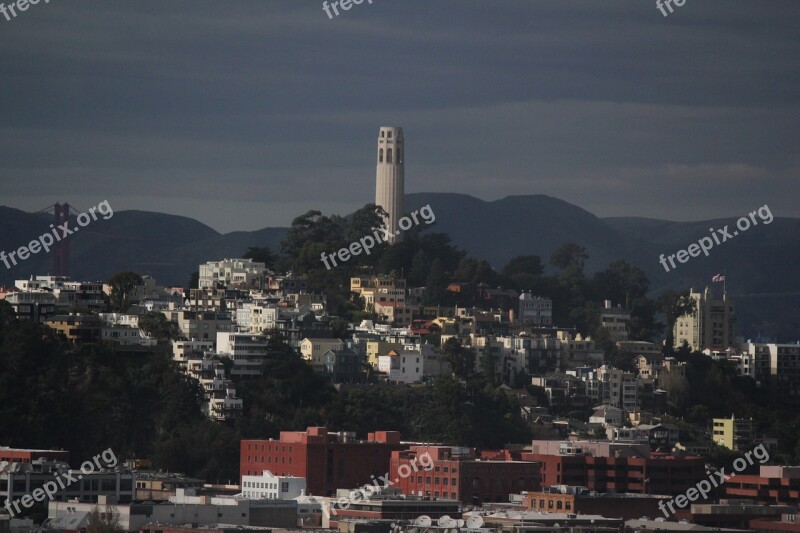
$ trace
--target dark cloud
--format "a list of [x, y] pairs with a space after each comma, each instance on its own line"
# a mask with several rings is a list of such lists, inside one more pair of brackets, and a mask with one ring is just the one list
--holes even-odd
[[454, 191], [493, 200], [510, 194], [544, 193], [560, 197], [602, 216], [637, 215], [682, 219], [729, 216], [768, 202], [778, 216], [798, 216], [800, 62], [800, 3], [795, 1], [691, 0], [664, 18], [651, 1], [470, 0], [373, 0], [328, 21], [317, 0], [139, 0], [53, 0], [33, 6], [9, 23], [0, 16], [0, 203], [33, 210], [62, 199], [86, 207], [106, 198], [118, 209], [152, 209], [192, 216], [222, 231], [288, 224], [295, 215], [312, 208], [343, 214], [373, 199], [375, 137], [380, 124], [404, 125], [407, 141], [407, 191]]

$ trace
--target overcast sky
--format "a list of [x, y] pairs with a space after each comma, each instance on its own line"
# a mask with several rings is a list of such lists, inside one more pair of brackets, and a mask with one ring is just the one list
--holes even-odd
[[800, 1], [689, 0], [665, 18], [651, 1], [469, 0], [367, 0], [330, 20], [317, 0], [52, 0], [31, 6], [9, 22], [0, 15], [0, 204], [33, 211], [62, 200], [84, 209], [106, 199], [116, 210], [137, 209], [187, 215], [223, 232], [289, 224], [293, 217], [312, 208], [343, 215], [374, 199], [375, 145], [380, 125], [403, 126], [406, 140], [406, 192], [461, 192], [492, 201], [509, 195], [546, 194], [567, 200], [599, 216], [643, 216], [681, 220], [739, 216], [768, 202], [775, 216], [800, 216], [800, 38]]

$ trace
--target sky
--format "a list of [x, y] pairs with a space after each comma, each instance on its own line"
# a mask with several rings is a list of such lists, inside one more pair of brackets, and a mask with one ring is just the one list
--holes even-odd
[[600, 216], [642, 216], [680, 221], [739, 216], [768, 203], [775, 216], [800, 217], [800, 38], [800, 1], [688, 0], [665, 17], [651, 0], [366, 0], [329, 19], [318, 0], [43, 0], [8, 20], [0, 14], [0, 204], [33, 212], [65, 200], [81, 210], [107, 200], [116, 211], [132, 209], [170, 213], [194, 218], [221, 232], [289, 225], [294, 217], [312, 209], [344, 215], [374, 200], [376, 142], [380, 126], [403, 126], [406, 145], [406, 192], [457, 192], [490, 201], [513, 195], [545, 194], [566, 200]]

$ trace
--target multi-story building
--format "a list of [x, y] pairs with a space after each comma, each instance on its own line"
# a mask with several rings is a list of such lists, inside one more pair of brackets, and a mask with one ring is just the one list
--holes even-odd
[[279, 317], [279, 310], [277, 305], [264, 302], [243, 302], [237, 307], [236, 314], [236, 321], [237, 325], [241, 330], [253, 333], [262, 334], [270, 332], [276, 328], [276, 324]]
[[580, 486], [600, 492], [631, 492], [645, 494], [681, 494], [705, 477], [705, 461], [699, 457], [677, 457], [669, 454], [651, 453], [648, 441], [627, 442], [593, 441], [549, 441], [537, 440], [532, 443], [532, 453], [522, 452], [521, 459], [541, 462], [542, 486], [558, 485], [562, 484]]
[[202, 406], [204, 414], [210, 418], [219, 421], [237, 418], [242, 415], [243, 401], [237, 397], [233, 382], [226, 378], [223, 362], [207, 354], [199, 358], [187, 358], [185, 365], [186, 373], [191, 377], [199, 381], [204, 391], [205, 402]]
[[264, 262], [257, 262], [250, 259], [234, 258], [236, 259], [224, 259], [220, 261], [211, 261], [199, 266], [199, 279], [198, 288], [202, 289], [215, 288], [260, 289], [264, 288], [268, 271]]
[[157, 471], [145, 471], [139, 470], [135, 472], [136, 478], [135, 484], [136, 488], [135, 500], [142, 501], [167, 501], [172, 497], [176, 495], [178, 489], [199, 489], [203, 487], [204, 482], [200, 479], [187, 477], [180, 474]]
[[296, 498], [304, 494], [306, 489], [306, 481], [303, 477], [285, 476], [277, 476], [268, 470], [264, 470], [261, 475], [244, 475], [241, 480], [242, 496], [249, 499], [272, 499], [287, 500]]
[[594, 341], [589, 337], [583, 337], [579, 332], [573, 336], [571, 332], [566, 330], [558, 330], [557, 337], [560, 342], [561, 350], [559, 368], [562, 369], [574, 368], [588, 364], [597, 364], [602, 363], [604, 356], [603, 351], [597, 348]]
[[217, 332], [216, 339], [216, 349], [217, 355], [230, 358], [233, 362], [232, 375], [249, 376], [256, 376], [261, 375], [264, 361], [267, 356], [267, 348], [268, 340], [265, 336], [248, 333], [226, 332]]
[[713, 424], [713, 439], [716, 444], [723, 446], [732, 450], [749, 450], [755, 442], [755, 433], [756, 425], [752, 418], [748, 419], [736, 418], [732, 416], [731, 418], [715, 418], [712, 420]]
[[298, 520], [298, 502], [293, 500], [255, 500], [234, 498], [184, 495], [184, 489], [178, 489], [178, 495], [170, 498], [169, 502], [112, 503], [112, 499], [101, 498], [99, 503], [90, 504], [77, 502], [50, 502], [48, 509], [49, 523], [58, 524], [63, 520], [66, 530], [73, 531], [75, 517], [89, 515], [98, 507], [106, 513], [112, 513], [119, 517], [119, 524], [123, 531], [147, 533], [188, 533], [192, 531], [211, 532], [210, 526], [228, 533], [253, 529], [259, 532], [262, 528], [279, 529], [296, 529]]
[[84, 343], [95, 343], [102, 340], [102, 328], [104, 323], [97, 315], [89, 315], [77, 313], [72, 313], [68, 315], [55, 315], [45, 320], [44, 324], [55, 331], [58, 336], [67, 341], [75, 344]]
[[613, 307], [611, 300], [604, 300], [604, 306], [600, 312], [601, 325], [606, 329], [611, 337], [614, 341], [623, 342], [628, 341], [630, 330], [630, 322], [631, 318], [630, 311], [619, 306]]
[[669, 498], [663, 496], [635, 493], [607, 493], [590, 491], [588, 488], [565, 485], [558, 485], [544, 488], [537, 492], [529, 492], [522, 497], [523, 505], [529, 510], [544, 513], [568, 513], [586, 515], [597, 515], [620, 517], [624, 519], [638, 518], [644, 516], [658, 516], [660, 512], [658, 502]]
[[760, 504], [777, 504], [797, 506], [800, 502], [800, 466], [773, 466], [761, 465], [758, 475], [742, 473], [738, 473], [724, 484], [724, 488], [726, 495], [731, 498], [745, 498], [754, 500]]
[[504, 373], [508, 382], [517, 374], [524, 374], [528, 375], [541, 374], [561, 368], [561, 358], [564, 347], [560, 339], [547, 336], [529, 336], [525, 334], [515, 336], [497, 337], [496, 340], [503, 342], [503, 359]]
[[[67, 463], [56, 461], [35, 459], [29, 463], [10, 463], [0, 464], [0, 501], [7, 500], [13, 502], [41, 487], [47, 482], [52, 482], [61, 471], [63, 479], [74, 479], [75, 481], [56, 491], [52, 496], [54, 500], [62, 502], [73, 499], [82, 502], [97, 502], [100, 495], [112, 496], [121, 502], [131, 502], [135, 497], [135, 474], [121, 469], [100, 469], [91, 473], [70, 469]], [[14, 510], [18, 514], [19, 510]]]
[[523, 324], [535, 327], [552, 327], [552, 299], [532, 295], [530, 292], [523, 292], [519, 297], [519, 319]]
[[405, 304], [406, 290], [406, 280], [401, 278], [383, 277], [353, 277], [351, 280], [351, 292], [356, 293], [364, 299], [367, 310], [374, 310], [376, 303], [386, 304], [390, 303]]
[[372, 476], [377, 478], [388, 471], [392, 451], [404, 449], [397, 431], [377, 431], [369, 434], [367, 440], [357, 440], [354, 433], [333, 433], [322, 427], [310, 427], [304, 432], [281, 432], [278, 440], [242, 440], [240, 454], [240, 476], [256, 475], [268, 469], [276, 475], [302, 477], [306, 479], [308, 494], [331, 496], [339, 489], [350, 489], [372, 482]]
[[720, 298], [715, 298], [710, 289], [706, 287], [702, 293], [690, 289], [690, 297], [695, 303], [695, 310], [694, 314], [683, 315], [677, 318], [674, 328], [674, 342], [676, 347], [681, 347], [685, 340], [693, 351], [701, 351], [707, 347], [726, 348], [732, 345], [734, 341], [735, 307], [733, 301], [725, 294]]
[[316, 371], [320, 373], [324, 373], [325, 365], [324, 354], [329, 351], [336, 351], [345, 349], [343, 340], [332, 338], [304, 338], [300, 344], [300, 354], [312, 367]]
[[11, 305], [18, 319], [23, 319], [30, 320], [37, 323], [44, 323], [45, 320], [56, 315], [61, 307], [61, 303], [54, 293], [46, 291], [35, 291], [27, 292], [18, 290], [7, 294], [4, 300]]
[[397, 327], [401, 327], [411, 325], [413, 318], [413, 309], [400, 302], [387, 302], [377, 301], [373, 303], [373, 309], [381, 322], [390, 324]]
[[767, 385], [772, 394], [788, 404], [796, 405], [800, 404], [800, 343], [787, 344], [769, 343], [744, 343], [742, 347], [741, 359], [737, 365], [739, 375], [749, 375], [761, 385]]
[[162, 311], [167, 319], [177, 324], [179, 329], [184, 337], [191, 339], [212, 340], [216, 339], [218, 332], [229, 332], [235, 330], [235, 325], [230, 312], [212, 311], [199, 311], [184, 309], [173, 309]]
[[172, 343], [173, 358], [179, 365], [182, 370], [186, 371], [186, 362], [190, 359], [200, 357], [205, 353], [214, 351], [215, 340], [173, 340]]
[[386, 375], [389, 382], [398, 383], [417, 383], [421, 382], [424, 375], [424, 357], [419, 352], [398, 352], [392, 349], [388, 354], [379, 356], [378, 370]]
[[361, 354], [356, 352], [351, 349], [346, 348], [339, 350], [330, 350], [324, 353], [322, 359], [324, 363], [324, 374], [334, 383], [358, 383], [363, 381], [365, 375], [363, 366], [364, 358]]
[[[523, 491], [533, 491], [541, 489], [540, 476], [540, 467], [539, 463], [523, 460], [496, 460], [478, 459], [474, 449], [448, 446], [412, 446], [406, 451], [394, 451], [391, 457], [390, 478], [400, 480], [395, 484], [403, 493], [432, 498], [457, 500], [469, 505], [479, 505], [485, 502], [509, 502], [509, 494]], [[403, 476], [403, 471], [407, 471], [411, 475]], [[426, 453], [430, 458], [421, 459]], [[427, 465], [431, 470], [423, 469]]]
[[0, 446], [0, 462], [17, 463], [31, 463], [38, 459], [44, 459], [54, 461], [58, 461], [69, 462], [69, 452], [62, 450], [30, 449], [17, 449], [4, 446]]

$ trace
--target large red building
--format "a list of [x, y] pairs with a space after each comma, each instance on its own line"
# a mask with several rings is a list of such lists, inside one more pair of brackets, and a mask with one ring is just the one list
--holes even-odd
[[266, 469], [279, 476], [291, 475], [305, 478], [309, 495], [334, 496], [338, 488], [347, 489], [373, 483], [372, 477], [385, 476], [389, 468], [391, 452], [406, 448], [400, 442], [400, 433], [393, 431], [377, 431], [369, 434], [367, 440], [357, 440], [353, 434], [328, 432], [325, 427], [310, 427], [304, 432], [281, 432], [279, 440], [242, 440], [240, 454], [240, 475], [259, 475]]
[[[427, 497], [458, 500], [470, 505], [486, 502], [507, 502], [509, 494], [524, 491], [536, 491], [541, 489], [539, 463], [522, 460], [496, 460], [476, 459], [475, 449], [446, 446], [412, 446], [408, 451], [394, 451], [391, 456], [390, 477], [404, 494], [410, 494]], [[427, 453], [430, 457], [421, 459]], [[430, 470], [425, 470], [425, 466], [430, 466]]]
[[34, 460], [42, 458], [54, 461], [58, 461], [69, 462], [69, 452], [62, 450], [21, 449], [16, 449], [3, 446], [0, 446], [0, 462], [5, 461], [11, 463], [15, 462], [22, 463], [30, 463]]
[[679, 495], [706, 477], [704, 460], [699, 457], [677, 457], [669, 454], [653, 453], [643, 456], [600, 456], [587, 454], [561, 455], [524, 452], [520, 454], [523, 460], [541, 462], [542, 486], [563, 485], [582, 486], [594, 491], [603, 492], [608, 491], [666, 495]]
[[738, 473], [727, 481], [724, 486], [725, 493], [730, 498], [748, 498], [763, 504], [795, 505], [800, 503], [800, 466], [765, 466], [761, 465], [759, 475], [754, 475]]

